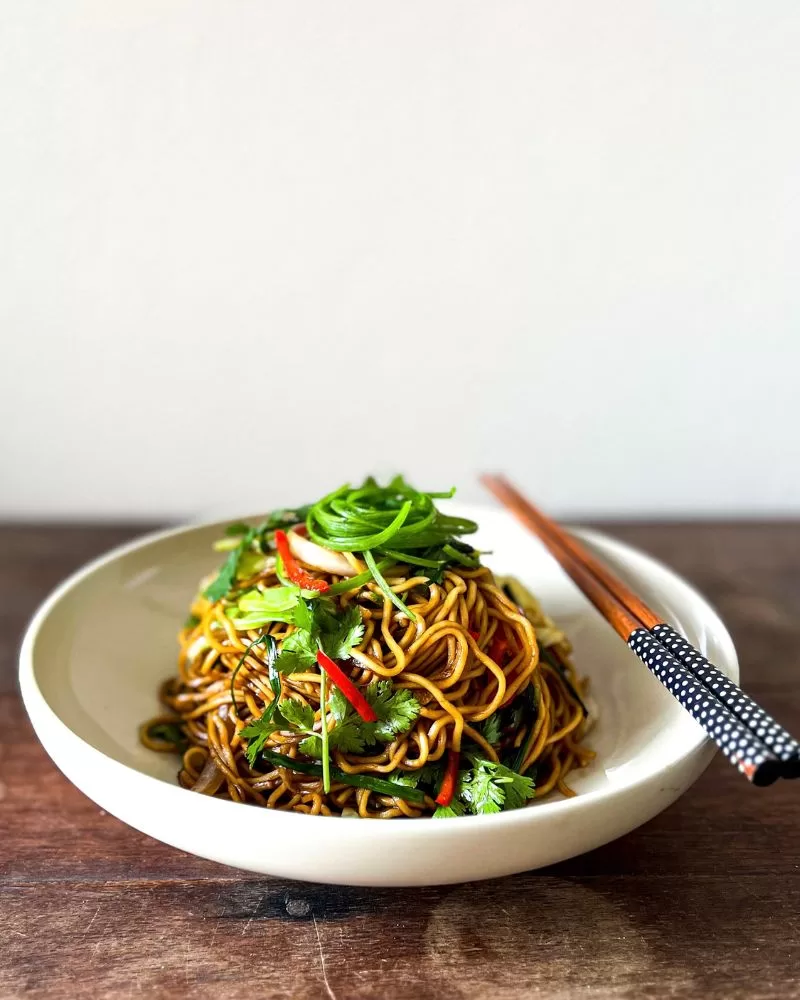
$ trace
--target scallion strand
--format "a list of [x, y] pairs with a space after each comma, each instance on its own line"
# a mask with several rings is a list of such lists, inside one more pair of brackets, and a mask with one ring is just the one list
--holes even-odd
[[321, 745], [323, 789], [326, 794], [330, 793], [331, 780], [329, 746], [329, 736], [327, 724], [327, 677], [324, 670], [320, 670], [320, 703], [321, 725]]
[[[334, 782], [358, 788], [364, 788], [381, 794], [403, 799], [419, 806], [425, 802], [426, 794], [418, 788], [402, 784], [360, 773], [348, 773], [332, 767], [330, 776]], [[319, 777], [323, 777], [323, 768], [318, 764], [299, 760], [268, 749], [262, 749], [261, 756], [274, 766], [281, 767], [303, 774]]]
[[381, 573], [377, 564], [371, 551], [365, 551], [362, 554], [378, 586], [387, 598], [403, 613], [408, 616], [411, 620], [416, 622], [417, 619], [413, 612], [409, 609], [398, 595], [389, 586], [387, 582]]

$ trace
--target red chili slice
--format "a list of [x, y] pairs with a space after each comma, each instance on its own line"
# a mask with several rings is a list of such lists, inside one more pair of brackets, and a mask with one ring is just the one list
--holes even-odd
[[335, 684], [362, 719], [366, 722], [374, 722], [378, 720], [375, 711], [356, 686], [338, 665], [320, 649], [316, 657], [318, 665], [327, 673], [331, 680]]
[[459, 767], [460, 755], [458, 751], [453, 750], [449, 750], [445, 773], [437, 796], [435, 800], [438, 805], [445, 807], [451, 804], [456, 788]]
[[275, 530], [275, 540], [278, 552], [282, 561], [286, 575], [290, 581], [306, 590], [313, 590], [323, 594], [330, 589], [330, 583], [314, 577], [299, 566], [291, 552], [287, 536], [283, 529]]
[[493, 638], [489, 650], [489, 657], [493, 660], [500, 666], [504, 665], [505, 659], [508, 652], [508, 642], [504, 636], [496, 633]]

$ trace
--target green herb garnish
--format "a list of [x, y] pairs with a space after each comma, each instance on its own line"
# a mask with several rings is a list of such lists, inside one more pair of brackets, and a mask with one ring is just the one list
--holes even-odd
[[464, 815], [466, 812], [466, 807], [455, 797], [449, 806], [438, 806], [433, 814], [432, 818], [436, 819], [451, 818]]
[[242, 538], [235, 548], [230, 551], [217, 576], [204, 592], [204, 596], [210, 601], [215, 602], [226, 596], [233, 587], [235, 582], [240, 558], [256, 537], [257, 531], [252, 527]]
[[250, 766], [254, 766], [260, 753], [264, 750], [266, 743], [274, 733], [286, 728], [283, 718], [277, 710], [277, 700], [273, 700], [260, 718], [253, 720], [241, 730], [239, 735], [247, 741], [245, 753]]
[[[362, 753], [367, 748], [377, 743], [388, 743], [401, 733], [408, 731], [419, 716], [420, 706], [409, 690], [393, 688], [391, 681], [383, 680], [370, 684], [362, 693], [378, 717], [376, 722], [365, 723], [352, 708], [336, 687], [330, 699], [330, 707], [335, 723], [329, 734], [330, 746], [351, 753]], [[300, 751], [310, 756], [319, 757], [322, 751], [320, 734], [314, 733], [300, 744]], [[416, 772], [403, 772], [416, 777]]]
[[232, 539], [237, 537], [241, 539], [229, 553], [216, 577], [203, 593], [209, 601], [215, 602], [227, 596], [234, 587], [240, 568], [240, 561], [256, 541], [262, 555], [266, 550], [266, 535], [278, 528], [283, 528], [303, 522], [307, 516], [309, 508], [305, 506], [293, 510], [285, 509], [274, 511], [257, 526], [249, 527], [240, 521], [225, 528], [225, 535]]
[[[383, 575], [383, 569], [375, 556], [390, 556], [393, 560], [423, 567], [437, 574], [449, 560], [461, 562], [469, 557], [456, 545], [458, 536], [475, 532], [478, 528], [474, 521], [442, 514], [433, 503], [434, 499], [452, 497], [454, 490], [444, 493], [423, 493], [410, 487], [402, 477], [396, 477], [385, 487], [381, 487], [370, 477], [357, 489], [345, 485], [311, 506], [306, 521], [309, 537], [318, 544], [333, 550], [361, 553], [375, 582], [398, 609], [412, 619], [414, 615], [388, 585]], [[430, 549], [438, 550], [434, 556]]]
[[533, 780], [516, 772], [501, 764], [489, 761], [474, 754], [467, 754], [472, 767], [468, 770], [460, 772], [456, 796], [470, 811], [476, 814], [487, 814], [522, 807], [535, 793]]
[[183, 729], [181, 724], [177, 722], [170, 722], [161, 721], [152, 723], [147, 729], [147, 736], [152, 740], [157, 740], [170, 745], [175, 752], [183, 753], [188, 746], [189, 742]]
[[490, 745], [494, 746], [500, 742], [501, 732], [501, 712], [497, 711], [482, 722], [480, 729], [481, 734]]
[[[333, 782], [371, 790], [378, 793], [403, 799], [416, 804], [424, 804], [425, 793], [413, 787], [365, 774], [349, 774], [331, 766], [330, 777]], [[268, 750], [263, 750], [261, 756], [275, 766], [318, 777], [323, 777], [323, 767], [318, 764], [302, 761]]]

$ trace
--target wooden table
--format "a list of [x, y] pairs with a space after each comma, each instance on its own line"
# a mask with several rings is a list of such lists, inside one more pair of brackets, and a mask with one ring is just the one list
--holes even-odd
[[[683, 799], [641, 829], [592, 853], [541, 871], [484, 883], [403, 891], [336, 888], [257, 877], [182, 854], [130, 829], [97, 808], [62, 777], [36, 742], [15, 691], [16, 653], [21, 632], [34, 607], [57, 582], [85, 560], [138, 532], [126, 527], [0, 527], [0, 616], [0, 778], [0, 892], [0, 997], [85, 998], [367, 998], [658, 997], [715, 998], [800, 997], [800, 880], [798, 873], [800, 782], [753, 790], [719, 757]], [[790, 727], [800, 731], [800, 523], [788, 524], [614, 524], [608, 530], [669, 562], [710, 596], [734, 632], [748, 690]]]

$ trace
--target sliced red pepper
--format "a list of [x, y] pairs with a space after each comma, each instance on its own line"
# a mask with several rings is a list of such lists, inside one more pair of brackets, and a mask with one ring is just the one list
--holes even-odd
[[316, 657], [319, 667], [324, 670], [365, 723], [377, 721], [377, 715], [372, 707], [357, 687], [337, 664], [320, 649]]
[[280, 529], [275, 531], [275, 540], [278, 552], [282, 561], [286, 575], [290, 581], [306, 590], [312, 590], [322, 593], [327, 592], [331, 586], [328, 582], [314, 577], [299, 566], [290, 549], [287, 534]]
[[469, 635], [477, 642], [480, 638], [480, 634], [478, 631], [470, 629], [469, 631]]
[[498, 665], [503, 666], [508, 649], [508, 643], [505, 637], [501, 634], [495, 633], [489, 648], [489, 655], [491, 659], [495, 661]]
[[449, 750], [447, 762], [443, 779], [437, 796], [435, 802], [440, 806], [446, 807], [451, 804], [455, 791], [457, 782], [460, 758], [460, 752], [453, 750]]

